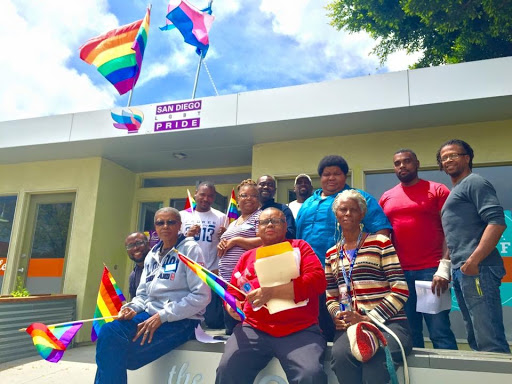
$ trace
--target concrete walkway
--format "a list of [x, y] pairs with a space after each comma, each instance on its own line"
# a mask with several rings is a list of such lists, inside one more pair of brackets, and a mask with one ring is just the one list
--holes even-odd
[[95, 345], [88, 345], [70, 349], [65, 353], [61, 361], [57, 363], [50, 363], [42, 359], [38, 356], [22, 359], [0, 364], [0, 383], [7, 384], [41, 383], [64, 384], [93, 384], [96, 370], [95, 357]]

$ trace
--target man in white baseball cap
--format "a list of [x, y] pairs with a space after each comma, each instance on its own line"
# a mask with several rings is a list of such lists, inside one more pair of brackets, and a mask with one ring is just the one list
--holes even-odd
[[305, 174], [300, 174], [295, 178], [294, 189], [297, 199], [294, 201], [289, 203], [288, 206], [293, 214], [294, 218], [296, 218], [299, 210], [305, 200], [311, 196], [313, 191], [312, 181], [309, 175]]

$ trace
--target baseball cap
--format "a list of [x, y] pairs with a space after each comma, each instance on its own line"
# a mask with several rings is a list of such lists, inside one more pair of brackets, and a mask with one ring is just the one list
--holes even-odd
[[301, 178], [307, 178], [310, 182], [311, 183], [312, 181], [309, 175], [305, 174], [299, 174], [295, 179], [294, 185], [297, 184], [298, 179]]

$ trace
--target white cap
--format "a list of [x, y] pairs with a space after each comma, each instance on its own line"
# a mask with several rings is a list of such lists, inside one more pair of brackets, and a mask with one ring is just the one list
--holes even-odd
[[312, 182], [312, 181], [309, 175], [305, 174], [299, 174], [295, 179], [294, 185], [297, 184], [298, 179], [301, 178], [307, 178], [310, 182], [311, 184]]

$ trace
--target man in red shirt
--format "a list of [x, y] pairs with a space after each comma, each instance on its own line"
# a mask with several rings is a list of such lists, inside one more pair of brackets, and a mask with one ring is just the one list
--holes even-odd
[[395, 173], [401, 183], [384, 193], [378, 202], [391, 223], [393, 230], [391, 237], [401, 264], [409, 289], [409, 298], [405, 305], [405, 310], [412, 332], [414, 347], [424, 348], [423, 329], [423, 319], [425, 320], [434, 348], [447, 349], [457, 349], [455, 337], [450, 327], [449, 310], [443, 311], [437, 314], [425, 314], [416, 311], [416, 298], [415, 281], [432, 281], [432, 292], [439, 294], [448, 289], [450, 264], [442, 227], [440, 213], [450, 191], [445, 185], [421, 179], [417, 176], [420, 164], [415, 153], [409, 149], [401, 149], [395, 153], [393, 160]]
[[[232, 336], [228, 339], [221, 361], [217, 369], [216, 384], [252, 383], [258, 374], [274, 356], [279, 360], [289, 382], [298, 383], [327, 384], [327, 377], [323, 369], [324, 352], [326, 347], [326, 342], [318, 325], [318, 296], [326, 290], [326, 282], [322, 266], [317, 256], [305, 241], [286, 239], [287, 224], [284, 213], [276, 208], [267, 208], [260, 215], [257, 235], [262, 239], [263, 247], [287, 241], [293, 246], [294, 252], [300, 254], [300, 276], [285, 284], [272, 287], [260, 287], [254, 266], [256, 259], [256, 249], [249, 250], [242, 255], [232, 275], [231, 284], [243, 288], [242, 284], [249, 284], [251, 290], [246, 297], [233, 289], [229, 289], [246, 315], [245, 321], [234, 328]], [[264, 305], [272, 298], [293, 299], [295, 303], [308, 300], [306, 305], [271, 314]], [[231, 315], [238, 319], [238, 315], [233, 310], [228, 309]]]

